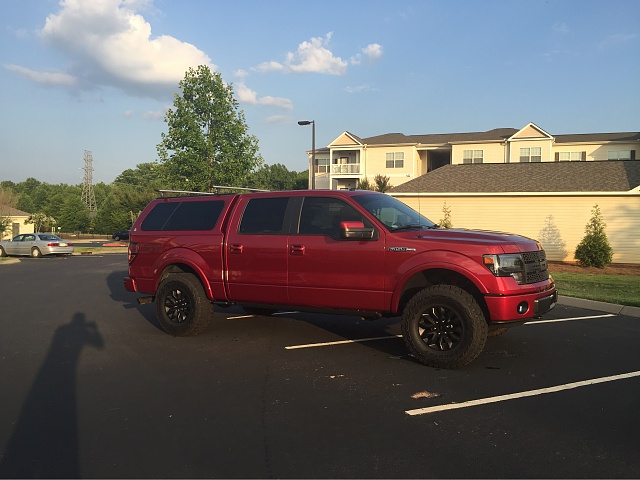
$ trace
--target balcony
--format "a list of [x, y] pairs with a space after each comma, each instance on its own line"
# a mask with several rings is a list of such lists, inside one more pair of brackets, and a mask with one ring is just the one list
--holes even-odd
[[347, 164], [339, 164], [331, 166], [331, 170], [332, 174], [337, 175], [347, 175], [360, 174], [360, 163], [349, 163]]

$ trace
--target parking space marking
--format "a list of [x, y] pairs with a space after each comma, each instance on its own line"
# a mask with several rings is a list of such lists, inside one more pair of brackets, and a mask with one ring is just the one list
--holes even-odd
[[444, 411], [471, 407], [521, 398], [553, 393], [597, 384], [627, 379], [640, 376], [640, 370], [628, 373], [592, 379], [539, 389], [515, 393], [462, 402], [410, 410], [404, 412], [409, 415], [418, 415], [427, 414]]
[[285, 349], [290, 350], [308, 348], [346, 344], [360, 343], [370, 341], [392, 339], [398, 338], [402, 338], [402, 334], [397, 334], [399, 335], [376, 337], [372, 337], [366, 338], [345, 340], [339, 341], [316, 343], [300, 345], [286, 346]]
[[580, 320], [593, 319], [612, 317], [618, 316], [614, 314], [603, 314], [601, 315], [588, 316], [578, 317], [564, 318], [545, 320], [537, 320], [525, 323], [525, 325], [531, 325], [548, 323], [552, 323], [572, 321]]

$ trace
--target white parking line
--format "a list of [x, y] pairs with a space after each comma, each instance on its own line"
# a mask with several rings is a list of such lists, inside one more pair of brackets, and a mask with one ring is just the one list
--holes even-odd
[[565, 322], [570, 321], [581, 320], [592, 319], [612, 317], [617, 316], [614, 314], [605, 314], [601, 315], [587, 316], [579, 317], [565, 318], [545, 320], [541, 320], [531, 321], [524, 324], [529, 325], [549, 323]]
[[[401, 334], [396, 335], [391, 335], [387, 336], [345, 340], [329, 342], [313, 343], [309, 344], [286, 346], [285, 349], [289, 350], [337, 345], [359, 343], [369, 341], [381, 340], [398, 338], [402, 338]], [[533, 321], [524, 324], [529, 325], [548, 323], [561, 322], [580, 320], [603, 318], [617, 316], [613, 314], [606, 314], [602, 315], [566, 318], [562, 319], [543, 320]], [[246, 317], [230, 317], [227, 319], [244, 318]], [[287, 312], [290, 313], [297, 313], [295, 312]]]
[[379, 340], [383, 340], [395, 338], [402, 338], [401, 334], [391, 336], [373, 337], [358, 339], [346, 340], [330, 342], [315, 343], [302, 345], [286, 346], [285, 349], [290, 350], [308, 348], [327, 346], [346, 344], [359, 343], [369, 341]]
[[558, 392], [596, 384], [621, 380], [640, 376], [640, 371], [636, 371], [628, 373], [598, 378], [533, 390], [498, 396], [474, 400], [460, 403], [456, 403], [423, 408], [405, 411], [409, 415], [420, 415], [449, 410], [465, 408], [527, 397]]

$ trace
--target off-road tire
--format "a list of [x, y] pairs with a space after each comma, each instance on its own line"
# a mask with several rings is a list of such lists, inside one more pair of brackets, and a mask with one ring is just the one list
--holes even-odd
[[401, 324], [404, 341], [411, 353], [423, 364], [437, 368], [456, 368], [470, 363], [481, 353], [486, 343], [488, 326], [481, 309], [473, 296], [459, 287], [448, 285], [435, 285], [423, 289], [411, 298], [404, 310]]
[[207, 327], [211, 318], [212, 310], [212, 305], [205, 293], [201, 283], [194, 275], [185, 273], [172, 274], [162, 281], [157, 289], [155, 301], [156, 305], [156, 313], [159, 324], [164, 331], [174, 336], [185, 336], [196, 335], [203, 332]]
[[42, 256], [42, 252], [37, 247], [33, 247], [31, 251], [31, 257], [34, 258], [41, 258]]

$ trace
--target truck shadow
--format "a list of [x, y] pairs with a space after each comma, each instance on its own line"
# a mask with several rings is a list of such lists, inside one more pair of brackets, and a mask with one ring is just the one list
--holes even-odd
[[103, 339], [95, 323], [87, 321], [84, 313], [76, 312], [70, 322], [59, 327], [55, 332], [45, 359], [27, 396], [11, 437], [0, 460], [0, 478], [80, 478], [78, 453], [77, 410], [77, 368], [80, 355], [85, 347], [103, 348]]

